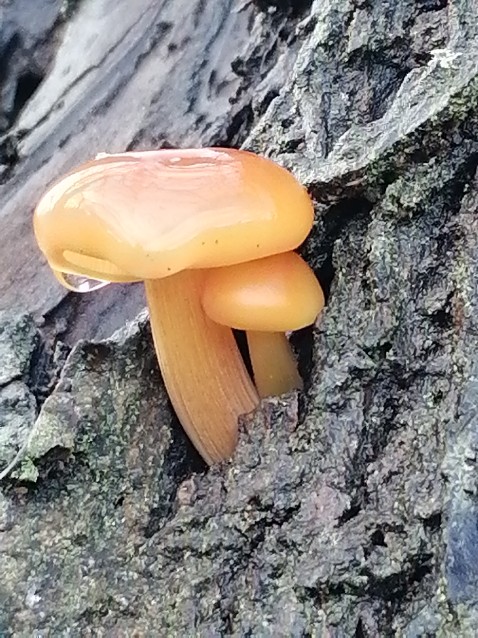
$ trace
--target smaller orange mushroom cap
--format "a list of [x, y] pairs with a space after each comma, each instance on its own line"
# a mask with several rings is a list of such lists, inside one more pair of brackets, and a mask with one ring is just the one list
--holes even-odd
[[313, 206], [305, 189], [289, 172], [272, 161], [249, 152], [230, 149], [211, 148], [205, 149], [162, 150], [101, 156], [79, 167], [54, 185], [39, 202], [34, 215], [34, 231], [39, 245], [54, 271], [113, 281], [162, 278], [187, 269], [207, 268], [239, 263], [294, 249], [305, 239], [313, 224]]
[[202, 299], [203, 307], [206, 313], [213, 321], [237, 329], [251, 331], [284, 332], [300, 329], [313, 323], [324, 306], [324, 297], [322, 289], [313, 271], [299, 255], [292, 252], [288, 252], [262, 259], [227, 267], [212, 269], [207, 273]]

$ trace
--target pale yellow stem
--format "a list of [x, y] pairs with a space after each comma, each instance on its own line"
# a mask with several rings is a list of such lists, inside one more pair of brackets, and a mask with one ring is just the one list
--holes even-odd
[[298, 372], [296, 361], [287, 337], [284, 333], [272, 332], [246, 331], [252, 367], [256, 386], [261, 397], [283, 394], [295, 389], [301, 389], [303, 384], [302, 380]]
[[215, 323], [205, 315], [200, 300], [204, 276], [202, 271], [186, 271], [163, 279], [145, 281], [146, 294], [148, 302], [153, 336], [159, 363], [168, 393], [180, 421], [192, 442], [203, 458], [210, 464], [221, 461], [231, 456], [236, 446], [239, 416], [252, 411], [258, 405], [259, 399], [246, 369], [230, 328]]

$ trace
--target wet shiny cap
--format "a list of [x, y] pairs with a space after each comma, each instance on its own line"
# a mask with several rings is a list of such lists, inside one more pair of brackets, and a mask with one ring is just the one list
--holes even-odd
[[34, 229], [39, 246], [62, 283], [74, 289], [71, 276], [94, 279], [100, 282], [157, 279], [188, 269], [215, 267], [241, 263], [294, 249], [305, 239], [313, 224], [313, 206], [305, 189], [289, 172], [272, 161], [248, 152], [230, 149], [208, 148], [202, 149], [166, 150], [98, 156], [95, 160], [82, 165], [55, 184], [40, 200], [34, 215]]

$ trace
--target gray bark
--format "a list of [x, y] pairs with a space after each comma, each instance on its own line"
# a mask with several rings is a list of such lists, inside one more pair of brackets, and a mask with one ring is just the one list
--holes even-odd
[[[119, 0], [41, 1], [14, 0], [4, 3], [0, 33], [2, 158], [0, 304], [7, 312], [0, 317], [0, 462], [7, 464], [23, 444], [22, 460], [3, 482], [0, 495], [0, 635], [11, 636], [397, 636], [476, 636], [478, 593], [477, 417], [478, 271], [478, 8], [474, 0], [264, 2]], [[238, 451], [231, 461], [207, 471], [186, 440], [171, 411], [157, 369], [146, 316], [125, 325], [144, 306], [141, 287], [113, 287], [79, 300], [57, 287], [35, 247], [31, 231], [31, 212], [40, 193], [65, 170], [98, 152], [169, 145], [244, 145], [284, 163], [306, 184], [316, 204], [317, 224], [302, 250], [328, 291], [328, 306], [313, 329], [297, 337], [306, 386], [303, 395], [267, 400], [256, 414], [244, 419]]]

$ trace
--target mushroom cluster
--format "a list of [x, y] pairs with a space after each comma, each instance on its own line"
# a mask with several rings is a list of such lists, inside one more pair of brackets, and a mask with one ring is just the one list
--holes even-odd
[[[303, 242], [313, 225], [313, 207], [305, 189], [288, 171], [267, 159], [245, 151], [211, 148], [207, 149], [162, 150], [98, 156], [61, 179], [42, 198], [34, 213], [34, 229], [38, 244], [59, 281], [72, 291], [87, 292], [112, 282], [144, 281], [154, 342], [165, 385], [181, 423], [200, 454], [210, 464], [229, 457], [236, 446], [239, 416], [254, 410], [262, 396], [284, 393], [302, 385], [286, 333], [312, 324], [324, 304], [323, 292], [312, 270], [293, 250]], [[231, 329], [245, 330], [254, 377], [252, 383]]]

